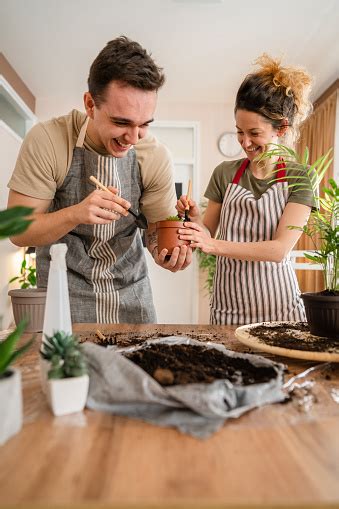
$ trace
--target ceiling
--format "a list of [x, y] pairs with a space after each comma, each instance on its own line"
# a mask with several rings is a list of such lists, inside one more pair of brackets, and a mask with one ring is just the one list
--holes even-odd
[[270, 0], [242, 1], [216, 0], [96, 0], [0, 0], [0, 49], [39, 101], [80, 97], [86, 88], [86, 81], [90, 64], [108, 40], [122, 34], [138, 41], [151, 52], [158, 64], [164, 67], [167, 79], [159, 100], [167, 102], [213, 102], [232, 103], [241, 79], [248, 73], [255, 58], [265, 51], [274, 56], [282, 57], [286, 63], [305, 66], [316, 78], [313, 97], [318, 97], [339, 75], [339, 0], [286, 0], [277, 3]]

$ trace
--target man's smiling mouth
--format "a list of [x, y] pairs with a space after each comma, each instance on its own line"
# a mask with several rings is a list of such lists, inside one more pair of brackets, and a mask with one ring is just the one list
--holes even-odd
[[131, 145], [129, 144], [124, 144], [120, 142], [117, 138], [112, 139], [122, 148], [126, 149], [130, 148]]

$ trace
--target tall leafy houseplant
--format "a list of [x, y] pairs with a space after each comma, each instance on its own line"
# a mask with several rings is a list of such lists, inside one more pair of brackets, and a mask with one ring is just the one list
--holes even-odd
[[301, 231], [311, 239], [314, 249], [314, 254], [304, 253], [306, 258], [322, 266], [325, 290], [321, 292], [301, 294], [305, 305], [307, 318], [311, 332], [316, 335], [328, 337], [339, 337], [339, 188], [337, 182], [333, 179], [329, 179], [328, 187], [322, 187], [324, 197], [320, 196], [318, 192], [319, 186], [332, 161], [331, 150], [317, 159], [312, 165], [309, 161], [309, 151], [307, 147], [302, 155], [283, 145], [273, 145], [272, 149], [263, 154], [262, 159], [276, 157], [284, 160], [287, 169], [286, 176], [289, 187], [304, 190], [311, 190], [317, 207], [312, 209], [308, 223], [304, 227], [289, 226], [289, 228]]
[[[23, 333], [27, 324], [24, 320], [17, 325], [16, 329], [0, 342], [0, 412], [1, 416], [0, 421], [0, 445], [13, 435], [17, 433], [22, 427], [22, 402], [21, 379], [20, 370], [11, 367], [12, 363], [22, 354], [27, 350], [33, 341], [33, 338], [18, 348], [17, 344]], [[32, 221], [26, 217], [32, 215], [33, 209], [24, 207], [14, 207], [10, 209], [0, 211], [0, 239], [4, 239], [10, 236], [19, 234], [25, 231]]]

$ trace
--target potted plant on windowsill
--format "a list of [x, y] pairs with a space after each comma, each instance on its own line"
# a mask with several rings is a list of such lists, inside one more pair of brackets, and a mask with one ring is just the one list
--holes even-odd
[[24, 317], [28, 318], [27, 331], [38, 332], [42, 331], [43, 322], [46, 297], [46, 289], [36, 288], [36, 271], [35, 267], [30, 265], [28, 267], [25, 257], [21, 263], [20, 274], [10, 279], [9, 284], [16, 281], [20, 284], [20, 288], [12, 289], [7, 293], [11, 296], [14, 319], [17, 325]]
[[317, 205], [311, 212], [308, 223], [303, 227], [289, 226], [290, 229], [296, 229], [302, 232], [311, 239], [314, 247], [314, 254], [304, 253], [305, 258], [322, 266], [325, 290], [318, 292], [301, 294], [305, 307], [308, 324], [313, 335], [334, 338], [339, 338], [339, 188], [337, 182], [333, 179], [329, 179], [328, 187], [322, 187], [324, 196], [320, 197], [318, 193], [319, 184], [331, 164], [331, 150], [317, 159], [314, 164], [309, 164], [309, 152], [307, 148], [302, 156], [298, 155], [295, 151], [283, 145], [275, 145], [273, 149], [266, 152], [261, 158], [278, 157], [283, 159], [286, 165], [286, 178], [290, 187], [295, 187], [311, 190]]
[[[11, 366], [14, 361], [29, 348], [33, 340], [33, 338], [20, 347], [16, 348], [17, 343], [24, 331], [26, 326], [26, 321], [22, 321], [4, 340], [0, 340], [0, 446], [12, 436], [19, 432], [22, 426], [22, 400], [21, 377], [19, 370]], [[24, 207], [13, 207], [11, 209], [0, 211], [0, 240], [25, 231], [31, 222], [27, 217], [32, 214], [33, 209]]]
[[167, 255], [171, 255], [175, 247], [179, 247], [183, 245], [189, 245], [189, 242], [181, 239], [179, 239], [178, 229], [182, 228], [184, 220], [178, 216], [170, 216], [164, 220], [156, 223], [156, 227], [158, 239], [158, 252], [160, 253], [162, 249], [167, 249], [168, 251]]
[[40, 354], [44, 362], [41, 364], [42, 372], [42, 381], [44, 392], [46, 392], [48, 402], [54, 414], [58, 416], [81, 411], [85, 407], [89, 384], [89, 379], [86, 360], [82, 348], [77, 339], [76, 336], [59, 331], [50, 336], [46, 336], [42, 343]]

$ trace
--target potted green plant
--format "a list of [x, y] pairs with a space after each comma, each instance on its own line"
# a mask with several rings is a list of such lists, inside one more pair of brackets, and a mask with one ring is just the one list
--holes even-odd
[[[16, 348], [18, 342], [26, 327], [26, 322], [22, 321], [4, 340], [0, 341], [0, 445], [20, 430], [22, 426], [22, 400], [21, 379], [20, 370], [11, 366], [14, 361], [29, 348], [33, 340], [31, 339], [19, 348]], [[32, 214], [33, 209], [25, 207], [14, 207], [10, 209], [0, 211], [0, 238], [1, 240], [13, 235], [21, 233], [26, 230], [31, 222], [27, 217]]]
[[39, 332], [42, 331], [46, 298], [46, 289], [36, 288], [36, 268], [32, 265], [28, 265], [25, 257], [21, 263], [20, 274], [10, 279], [9, 283], [18, 282], [21, 288], [12, 289], [7, 293], [11, 296], [13, 312], [15, 323], [18, 324], [24, 317], [28, 317], [27, 331]]
[[22, 321], [14, 331], [4, 340], [0, 344], [0, 446], [9, 438], [20, 430], [22, 426], [22, 401], [21, 378], [20, 370], [11, 366], [14, 361], [29, 348], [33, 341], [33, 337], [19, 348], [15, 348], [21, 336], [25, 329], [26, 321]]
[[89, 384], [89, 379], [86, 360], [85, 356], [82, 350], [82, 346], [78, 341], [77, 337], [71, 334], [67, 334], [61, 331], [57, 331], [51, 336], [46, 336], [43, 341], [40, 351], [40, 355], [44, 361], [42, 365], [42, 382], [46, 392], [48, 402], [54, 414], [58, 416], [80, 411], [85, 407]]
[[169, 216], [164, 220], [156, 223], [156, 227], [158, 239], [158, 250], [159, 254], [162, 249], [167, 249], [168, 251], [167, 255], [171, 255], [175, 247], [179, 247], [183, 245], [188, 245], [190, 242], [179, 239], [178, 229], [183, 226], [184, 219], [183, 219], [176, 215], [177, 216]]
[[[201, 249], [197, 249], [197, 253], [199, 268], [203, 270], [206, 275], [206, 279], [204, 287], [207, 291], [210, 296], [213, 289], [213, 285], [214, 277], [216, 269], [216, 255], [204, 253]], [[207, 200], [203, 200], [200, 204], [202, 211], [202, 215], [204, 215], [208, 202]]]
[[212, 293], [214, 277], [216, 268], [216, 255], [204, 253], [202, 250], [198, 249], [197, 254], [199, 263], [199, 267], [206, 272], [206, 276], [205, 287], [210, 295]]
[[36, 268], [32, 265], [27, 266], [27, 262], [25, 258], [24, 258], [21, 264], [20, 273], [20, 275], [18, 275], [10, 279], [9, 283], [16, 281], [20, 284], [20, 288], [24, 289], [28, 288], [32, 288], [36, 287]]
[[313, 164], [309, 164], [309, 152], [307, 147], [303, 155], [299, 155], [293, 150], [283, 145], [275, 145], [273, 149], [266, 152], [262, 157], [267, 158], [274, 156], [283, 159], [286, 165], [286, 177], [290, 187], [306, 188], [312, 191], [317, 207], [312, 209], [308, 223], [303, 227], [289, 226], [289, 228], [301, 231], [311, 239], [315, 250], [312, 254], [304, 253], [305, 258], [322, 266], [324, 281], [324, 290], [320, 292], [301, 294], [305, 307], [307, 319], [311, 333], [315, 335], [333, 338], [339, 338], [339, 188], [337, 182], [333, 179], [329, 179], [328, 187], [322, 187], [324, 197], [319, 196], [318, 191], [319, 185], [322, 180], [332, 161], [331, 157], [331, 150], [317, 159]]

